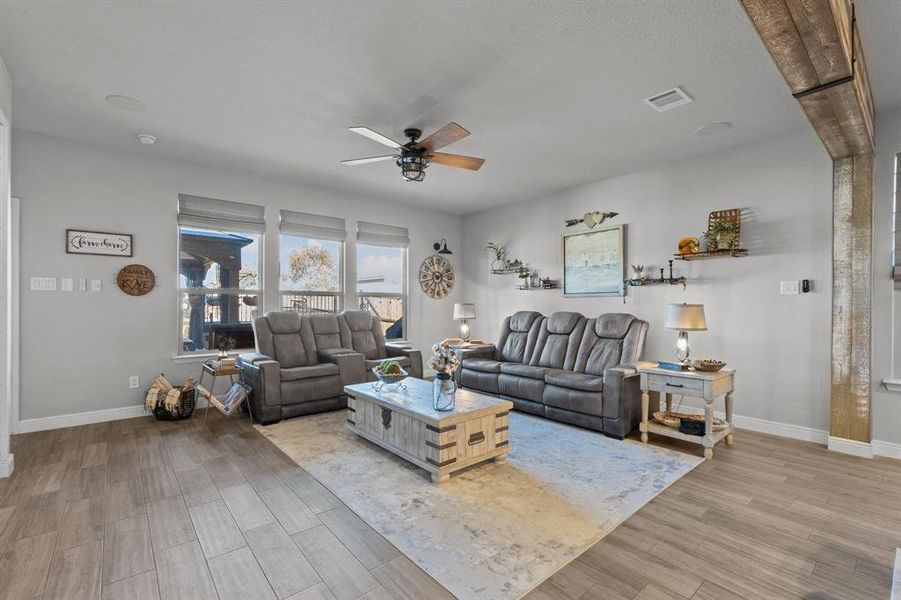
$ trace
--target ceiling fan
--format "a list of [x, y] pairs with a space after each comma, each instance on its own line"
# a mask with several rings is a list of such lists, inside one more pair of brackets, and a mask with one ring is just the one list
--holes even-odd
[[410, 141], [405, 144], [401, 144], [367, 127], [360, 126], [348, 128], [352, 131], [394, 149], [393, 154], [340, 161], [346, 165], [355, 165], [392, 160], [401, 168], [401, 174], [406, 181], [424, 181], [425, 170], [431, 163], [477, 171], [484, 164], [484, 159], [460, 155], [436, 152], [436, 150], [458, 141], [470, 135], [468, 131], [455, 122], [451, 122], [421, 141], [417, 141], [422, 133], [420, 129], [410, 128], [404, 130], [404, 134]]

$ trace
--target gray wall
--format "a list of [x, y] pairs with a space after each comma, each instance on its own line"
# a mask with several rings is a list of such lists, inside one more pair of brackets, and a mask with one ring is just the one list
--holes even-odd
[[[21, 420], [141, 404], [143, 393], [128, 389], [128, 375], [139, 374], [142, 388], [161, 371], [176, 380], [199, 373], [199, 364], [174, 364], [171, 358], [177, 350], [176, 305], [176, 216], [178, 192], [266, 205], [268, 226], [265, 253], [277, 256], [278, 209], [283, 208], [344, 217], [348, 223], [347, 281], [355, 281], [354, 231], [357, 219], [410, 227], [409, 267], [411, 274], [409, 335], [412, 341], [424, 349], [453, 331], [452, 309], [458, 290], [442, 301], [430, 300], [419, 290], [415, 273], [437, 239], [445, 236], [452, 251], [460, 248], [460, 217], [246, 174], [153, 158], [154, 148], [137, 146], [134, 152], [118, 152], [69, 140], [14, 130], [13, 193], [22, 198], [21, 237]], [[134, 259], [64, 254], [64, 230], [68, 227], [134, 233]], [[144, 297], [128, 297], [114, 285], [116, 271], [132, 262], [148, 265], [156, 273], [158, 288]], [[31, 276], [100, 278], [104, 286], [101, 292], [31, 292], [27, 284]], [[267, 308], [277, 304], [277, 261], [267, 261]], [[459, 267], [457, 254], [450, 261]]]
[[873, 310], [872, 399], [872, 430], [874, 439], [901, 444], [901, 395], [888, 391], [882, 383], [883, 379], [901, 379], [901, 291], [896, 291], [891, 277], [890, 264], [894, 242], [893, 237], [894, 185], [895, 155], [901, 151], [901, 109], [877, 115], [876, 195], [874, 201], [874, 279]]
[[[676, 333], [662, 328], [665, 304], [677, 302], [704, 303], [710, 330], [690, 334], [693, 357], [719, 357], [737, 369], [736, 414], [821, 430], [828, 429], [830, 364], [831, 234], [831, 162], [814, 133], [806, 131], [770, 139], [766, 142], [602, 181], [535, 201], [466, 216], [463, 221], [464, 245], [465, 300], [476, 304], [478, 319], [473, 322], [474, 335], [494, 339], [503, 316], [520, 309], [578, 311], [590, 316], [606, 312], [631, 312], [651, 323], [646, 357], [656, 359], [673, 357]], [[688, 287], [652, 286], [630, 290], [623, 305], [623, 298], [563, 298], [560, 291], [515, 291], [515, 276], [489, 275], [490, 255], [482, 250], [488, 241], [506, 242], [512, 254], [557, 280], [562, 277], [561, 235], [565, 219], [596, 210], [620, 212], [611, 223], [627, 225], [626, 262], [664, 267], [682, 236], [699, 234], [705, 229], [709, 211], [730, 208], [745, 208], [750, 216], [743, 224], [742, 239], [751, 256], [744, 258], [675, 263], [676, 274], [688, 277]], [[779, 281], [812, 279], [814, 291], [808, 295], [779, 296]]]

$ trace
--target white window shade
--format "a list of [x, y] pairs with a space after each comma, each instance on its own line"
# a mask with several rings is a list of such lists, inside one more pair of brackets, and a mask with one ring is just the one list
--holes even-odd
[[894, 231], [893, 264], [893, 278], [896, 283], [901, 283], [901, 205], [901, 171], [901, 154], [897, 154], [895, 160], [895, 187], [894, 210]]
[[180, 226], [193, 227], [208, 229], [222, 229], [232, 231], [246, 231], [263, 233], [265, 229], [265, 207], [255, 205], [189, 195], [179, 194], [179, 203], [178, 222]]
[[408, 229], [394, 226], [358, 221], [357, 226], [357, 239], [359, 243], [374, 245], [406, 248], [409, 244], [409, 238]]
[[280, 210], [280, 233], [324, 240], [346, 241], [346, 224], [344, 219], [287, 210]]

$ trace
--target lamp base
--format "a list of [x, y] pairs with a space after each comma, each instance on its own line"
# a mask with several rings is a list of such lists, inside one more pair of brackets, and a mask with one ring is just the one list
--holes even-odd
[[471, 331], [467, 321], [465, 320], [461, 320], [459, 330], [460, 338], [465, 342], [469, 342], [471, 335]]
[[688, 339], [688, 331], [680, 331], [677, 340], [677, 349], [676, 354], [677, 360], [684, 364], [689, 364], [690, 350]]

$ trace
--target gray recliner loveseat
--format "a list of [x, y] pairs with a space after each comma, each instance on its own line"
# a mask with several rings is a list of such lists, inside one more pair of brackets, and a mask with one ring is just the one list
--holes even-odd
[[346, 311], [338, 315], [326, 314], [305, 316], [293, 311], [275, 311], [256, 318], [254, 324], [256, 352], [241, 354], [238, 359], [245, 381], [252, 389], [249, 404], [253, 420], [266, 424], [288, 418], [347, 407], [344, 385], [364, 382], [371, 379], [369, 368], [387, 357], [396, 358], [413, 377], [422, 377], [422, 359], [418, 350], [386, 344], [380, 325], [368, 311]]
[[497, 345], [464, 350], [462, 364], [458, 372], [458, 383], [463, 387], [501, 396], [512, 401], [517, 410], [600, 431], [609, 436], [621, 439], [630, 433], [639, 423], [641, 403], [638, 376], [634, 366], [643, 353], [648, 323], [628, 314], [610, 313], [589, 319], [576, 312], [556, 312], [547, 317], [533, 311], [520, 311], [504, 320]]

